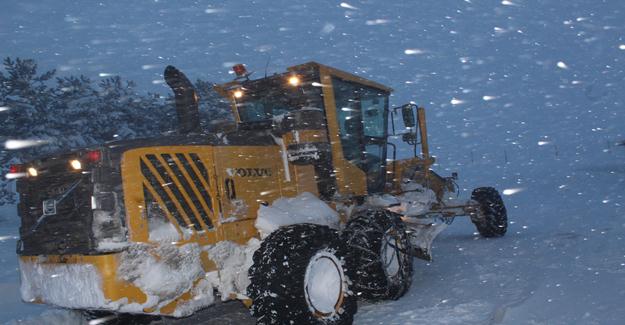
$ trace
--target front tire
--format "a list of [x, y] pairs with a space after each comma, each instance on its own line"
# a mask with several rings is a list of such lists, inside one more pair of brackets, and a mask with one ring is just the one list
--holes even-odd
[[482, 187], [474, 189], [470, 198], [479, 204], [479, 209], [478, 213], [471, 215], [471, 219], [481, 236], [486, 237], [501, 237], [506, 233], [508, 224], [507, 215], [507, 211], [502, 198], [496, 189], [491, 187]]
[[251, 313], [257, 320], [257, 324], [351, 324], [357, 308], [356, 298], [349, 289], [351, 271], [345, 247], [340, 240], [336, 231], [324, 226], [309, 224], [298, 224], [280, 228], [267, 237], [253, 256], [253, 264], [249, 271], [251, 282], [247, 289], [248, 295], [253, 301]]
[[395, 300], [404, 295], [411, 285], [413, 269], [412, 265], [411, 244], [405, 225], [398, 215], [384, 210], [368, 210], [349, 221], [345, 229], [343, 236], [355, 257], [356, 267], [355, 289], [361, 297], [370, 300], [381, 300], [390, 299]]

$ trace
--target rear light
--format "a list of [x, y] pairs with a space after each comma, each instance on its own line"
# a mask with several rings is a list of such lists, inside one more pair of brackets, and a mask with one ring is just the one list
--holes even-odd
[[24, 165], [15, 164], [11, 164], [9, 168], [9, 173], [20, 173], [24, 172]]
[[88, 151], [84, 156], [84, 159], [89, 163], [96, 163], [101, 161], [102, 155], [100, 150], [90, 150], [92, 151]]
[[14, 179], [22, 177], [28, 176], [28, 174], [25, 165], [17, 164], [12, 164], [9, 167], [9, 169], [8, 173], [4, 176], [8, 179]]
[[75, 159], [71, 159], [69, 162], [70, 167], [74, 170], [82, 170], [87, 165], [95, 164], [100, 162], [102, 158], [102, 152], [99, 150], [91, 150], [83, 153], [80, 157]]

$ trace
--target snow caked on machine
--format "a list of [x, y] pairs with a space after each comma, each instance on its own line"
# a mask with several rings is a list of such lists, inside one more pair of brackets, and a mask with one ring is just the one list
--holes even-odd
[[378, 83], [313, 62], [287, 68], [287, 72], [253, 80], [242, 64], [234, 67], [237, 79], [214, 88], [231, 102], [234, 123], [207, 132], [200, 129], [197, 94], [184, 74], [170, 65], [163, 73], [174, 93], [179, 128], [176, 134], [154, 138], [119, 141], [40, 158], [11, 168], [11, 177], [16, 177], [21, 223], [18, 247], [22, 297], [24, 301], [80, 310], [185, 317], [220, 300], [242, 299], [259, 324], [351, 324], [359, 297], [370, 300], [399, 299], [411, 285], [413, 257], [429, 260], [432, 240], [455, 216], [469, 216], [483, 237], [503, 236], [507, 228], [506, 210], [498, 191], [489, 187], [475, 188], [469, 200], [456, 199], [455, 177], [442, 177], [430, 169], [435, 160], [429, 154], [424, 108], [410, 104], [391, 109], [388, 102], [392, 89]]

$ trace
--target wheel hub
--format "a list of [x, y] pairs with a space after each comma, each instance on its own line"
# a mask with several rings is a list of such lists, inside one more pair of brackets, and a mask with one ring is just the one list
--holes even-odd
[[324, 316], [334, 313], [340, 306], [343, 299], [343, 290], [345, 278], [339, 259], [333, 254], [327, 251], [321, 251], [311, 258], [307, 267], [304, 281], [306, 301], [310, 309], [318, 316]]

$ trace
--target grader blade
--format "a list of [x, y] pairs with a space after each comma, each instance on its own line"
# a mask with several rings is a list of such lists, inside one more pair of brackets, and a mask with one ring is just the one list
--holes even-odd
[[445, 229], [449, 225], [445, 223], [432, 223], [426, 224], [412, 223], [409, 221], [405, 221], [409, 229], [408, 231], [413, 248], [410, 253], [415, 257], [428, 261], [432, 261], [432, 255], [431, 251], [433, 242], [437, 235]]

